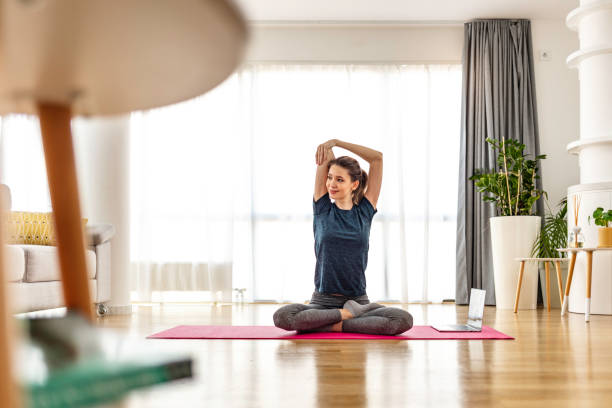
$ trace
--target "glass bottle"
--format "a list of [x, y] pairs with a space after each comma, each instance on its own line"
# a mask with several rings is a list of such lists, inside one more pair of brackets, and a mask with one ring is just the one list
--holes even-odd
[[574, 248], [582, 248], [584, 245], [584, 236], [581, 231], [581, 227], [577, 226], [573, 226], [570, 232], [568, 241], [569, 247]]

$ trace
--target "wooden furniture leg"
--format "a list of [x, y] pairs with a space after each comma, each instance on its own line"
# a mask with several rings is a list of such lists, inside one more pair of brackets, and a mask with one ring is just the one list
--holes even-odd
[[572, 252], [571, 255], [570, 264], [567, 278], [566, 283], [565, 294], [561, 311], [562, 317], [566, 313], [568, 304], [568, 296], [570, 291], [573, 274], [574, 269], [577, 255], [577, 252]]
[[521, 261], [520, 263], [519, 274], [519, 278], [518, 278], [516, 294], [514, 309], [514, 313], [517, 313], [518, 307], [518, 303], [519, 301], [522, 282], [523, 274], [524, 273], [525, 261]]
[[562, 280], [560, 263], [559, 261], [555, 261], [555, 265], [557, 277], [558, 288], [560, 303], [561, 305], [563, 302], [563, 295]]
[[586, 251], [587, 258], [586, 279], [586, 286], [585, 309], [585, 322], [589, 322], [590, 318], [591, 293], [592, 263], [593, 251]]
[[[0, 394], [2, 401], [2, 406], [9, 408], [16, 408], [20, 406], [20, 400], [19, 389], [14, 378], [13, 373], [14, 344], [16, 343], [16, 333], [8, 299], [7, 287], [4, 276], [4, 243], [2, 237], [0, 237]], [[0, 235], [3, 235], [1, 220], [0, 221]]]
[[79, 310], [88, 320], [93, 320], [93, 310], [87, 276], [85, 252], [85, 242], [81, 217], [76, 171], [76, 167], [70, 126], [71, 116], [70, 108], [66, 105], [46, 103], [37, 104], [38, 110], [47, 171], [50, 194], [54, 215], [63, 290], [66, 308]]
[[545, 269], [546, 277], [545, 281], [546, 283], [547, 303], [547, 310], [549, 313], [551, 309], [550, 292], [550, 279], [549, 277], [550, 273], [549, 262], [545, 261], [544, 263], [545, 265]]

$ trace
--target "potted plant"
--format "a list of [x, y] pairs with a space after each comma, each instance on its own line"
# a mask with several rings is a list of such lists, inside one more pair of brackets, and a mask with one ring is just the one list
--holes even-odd
[[[568, 245], [568, 234], [567, 213], [568, 207], [567, 202], [567, 198], [563, 198], [557, 206], [556, 211], [552, 210], [547, 200], [546, 203], [549, 212], [546, 216], [541, 230], [533, 244], [530, 256], [537, 258], [563, 258], [567, 257], [567, 253], [557, 251], [558, 248], [566, 248]], [[561, 263], [560, 267], [562, 280], [565, 281], [567, 270], [567, 263]], [[561, 307], [561, 303], [558, 297], [551, 295], [551, 305], [554, 307]], [[540, 263], [539, 273], [541, 282], [545, 281], [547, 272]], [[558, 289], [558, 281], [552, 278], [551, 285], [551, 293], [557, 293]], [[542, 287], [542, 296], [546, 303], [547, 294]]]
[[[598, 229], [598, 248], [612, 248], [612, 210], [605, 211], [602, 207], [599, 207], [593, 212], [592, 217], [596, 225], [602, 227]], [[591, 217], [590, 215], [588, 218], [590, 224]]]
[[[482, 195], [483, 201], [494, 203], [496, 216], [490, 218], [490, 223], [495, 286], [496, 306], [501, 309], [510, 309], [514, 307], [515, 294], [518, 277], [517, 271], [518, 265], [516, 258], [529, 256], [532, 244], [538, 235], [541, 227], [541, 217], [534, 215], [534, 205], [545, 192], [536, 188], [538, 161], [546, 158], [545, 154], [529, 159], [524, 153], [525, 145], [515, 140], [508, 140], [497, 142], [489, 138], [486, 140], [497, 152], [496, 168], [489, 170], [477, 170], [470, 180], [475, 180], [475, 186]], [[536, 266], [532, 263], [528, 263], [521, 290], [525, 295], [520, 298], [519, 308], [535, 309], [537, 305], [537, 281]]]
[[547, 200], [546, 202], [548, 209], [548, 215], [545, 217], [544, 224], [541, 230], [533, 244], [530, 256], [540, 258], [563, 258], [568, 255], [564, 252], [557, 251], [558, 248], [566, 248], [568, 244], [567, 211], [567, 198], [563, 198], [557, 206], [557, 211], [553, 213]]

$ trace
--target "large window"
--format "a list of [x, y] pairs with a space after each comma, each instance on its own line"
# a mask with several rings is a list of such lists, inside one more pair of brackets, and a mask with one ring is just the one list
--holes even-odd
[[[231, 296], [233, 288], [246, 288], [245, 299], [305, 301], [312, 291], [315, 260], [312, 224], [312, 199], [315, 171], [315, 147], [332, 137], [368, 146], [384, 152], [384, 173], [382, 189], [371, 232], [367, 280], [369, 297], [374, 300], [435, 301], [455, 297], [455, 225], [460, 116], [461, 66], [410, 65], [265, 65], [246, 65], [216, 89], [202, 97], [169, 107], [131, 115], [131, 247], [135, 300], [155, 299], [156, 294], [175, 291], [202, 301], [218, 295]], [[13, 210], [50, 211], [38, 121], [33, 116], [15, 115], [2, 118], [0, 136], [2, 181], [10, 185], [13, 195]], [[351, 154], [338, 148], [336, 155]]]
[[2, 183], [6, 184], [11, 188], [12, 209], [22, 211], [51, 211], [51, 206], [48, 187], [38, 118], [30, 115], [10, 115], [0, 118], [0, 175]]
[[[385, 153], [383, 185], [371, 233], [369, 263], [367, 271], [368, 293], [374, 300], [435, 301], [454, 297], [455, 277], [455, 225], [460, 116], [461, 66], [361, 65], [247, 65], [208, 95], [171, 107], [132, 115], [132, 257], [140, 299], [157, 290], [211, 290], [246, 287], [246, 299], [305, 301], [313, 290], [314, 256], [312, 224], [312, 199], [315, 170], [314, 155], [317, 145], [332, 137], [372, 147]], [[338, 149], [336, 155], [351, 154]]]

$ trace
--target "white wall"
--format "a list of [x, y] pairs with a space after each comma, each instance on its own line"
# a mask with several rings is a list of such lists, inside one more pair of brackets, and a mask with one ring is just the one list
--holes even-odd
[[251, 43], [246, 57], [246, 61], [337, 61], [378, 62], [393, 61], [455, 63], [461, 61], [463, 38], [463, 28], [457, 25], [451, 26], [426, 26], [422, 25], [410, 26], [386, 25], [329, 25], [318, 24], [314, 25], [253, 25]]
[[[546, 20], [533, 20], [532, 30], [535, 66], [536, 88], [541, 153], [547, 154], [548, 158], [542, 162], [542, 175], [545, 189], [548, 193], [551, 205], [556, 204], [561, 198], [567, 196], [567, 187], [579, 183], [580, 176], [577, 156], [571, 155], [566, 151], [566, 144], [579, 139], [579, 90], [578, 71], [567, 67], [565, 61], [568, 55], [580, 48], [577, 34], [566, 27], [564, 21]], [[550, 61], [541, 61], [538, 54], [543, 50], [549, 51], [551, 57]]]
[[[463, 25], [441, 25], [360, 25], [340, 24], [332, 25], [320, 24], [282, 25], [253, 25], [251, 44], [246, 58], [247, 62], [280, 61], [325, 62], [389, 62], [436, 63], [460, 63], [463, 49]], [[579, 119], [579, 92], [577, 72], [566, 67], [565, 58], [579, 47], [577, 34], [566, 28], [563, 20], [532, 20], [532, 27], [535, 67], [537, 102], [541, 152], [549, 157], [542, 162], [544, 189], [548, 192], [551, 205], [555, 204], [566, 195], [567, 187], [580, 182], [577, 157], [568, 155], [565, 148], [568, 143], [578, 139]], [[539, 54], [542, 49], [548, 51], [551, 57], [550, 61], [540, 61]]]

